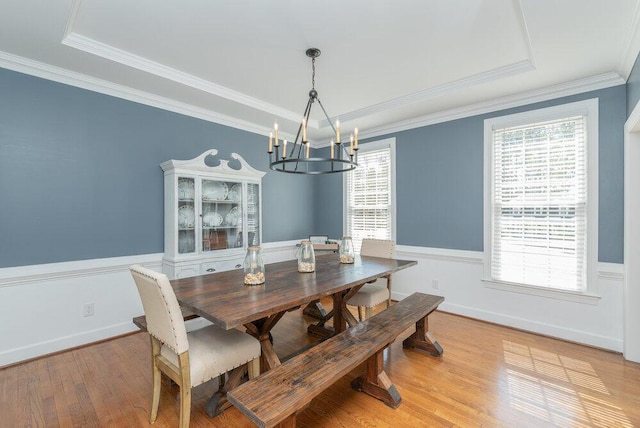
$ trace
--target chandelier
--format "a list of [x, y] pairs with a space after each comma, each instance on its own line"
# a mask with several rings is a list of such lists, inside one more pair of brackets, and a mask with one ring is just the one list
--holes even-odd
[[[270, 133], [268, 149], [270, 169], [281, 172], [299, 174], [322, 174], [344, 172], [357, 168], [358, 134], [357, 127], [350, 136], [349, 144], [341, 142], [340, 124], [338, 119], [334, 125], [321, 102], [315, 87], [315, 60], [322, 52], [316, 48], [311, 48], [306, 50], [306, 55], [312, 59], [312, 88], [309, 92], [309, 98], [294, 141], [290, 144], [284, 139], [281, 147], [278, 132], [278, 124], [274, 124], [274, 130]], [[307, 127], [312, 106], [316, 100], [335, 135], [335, 139], [330, 139], [330, 157], [310, 157], [310, 146], [307, 136]]]

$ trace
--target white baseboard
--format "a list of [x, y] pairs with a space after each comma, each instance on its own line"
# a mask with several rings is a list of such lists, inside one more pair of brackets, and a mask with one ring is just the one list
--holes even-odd
[[569, 329], [562, 326], [549, 324], [544, 322], [525, 319], [493, 312], [477, 310], [473, 308], [444, 302], [439, 308], [444, 311], [472, 318], [531, 332], [575, 342], [610, 350], [621, 351], [623, 343], [621, 339], [614, 338], [574, 329]]
[[140, 330], [130, 321], [76, 334], [54, 338], [29, 345], [0, 352], [0, 367], [18, 362], [72, 348], [86, 344], [99, 341]]

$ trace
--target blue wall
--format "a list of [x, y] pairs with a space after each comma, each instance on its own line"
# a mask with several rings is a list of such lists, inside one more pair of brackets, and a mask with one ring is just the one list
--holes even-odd
[[[220, 158], [229, 159], [230, 152], [237, 152], [255, 168], [268, 172], [263, 181], [263, 238], [265, 242], [295, 239], [313, 234], [313, 177], [289, 177], [267, 169], [266, 137], [147, 106], [6, 70], [0, 68], [0, 267], [16, 266], [107, 257], [163, 252], [163, 175], [159, 164], [169, 159], [191, 159], [212, 148], [218, 149]], [[296, 215], [288, 214], [294, 206]]]
[[340, 239], [343, 235], [343, 208], [342, 204], [343, 186], [343, 174], [327, 174], [317, 176], [315, 186], [315, 209], [316, 213], [315, 222], [315, 234], [328, 236], [333, 239]]
[[[484, 119], [592, 98], [599, 98], [599, 260], [603, 262], [623, 263], [623, 128], [626, 117], [626, 87], [620, 86], [520, 107], [404, 131], [374, 138], [375, 140], [396, 137], [397, 244], [464, 250], [483, 251], [483, 153]], [[316, 204], [326, 213], [316, 221], [319, 229], [329, 231], [332, 236], [340, 236], [342, 229], [342, 188], [328, 180], [316, 197]], [[327, 189], [340, 189], [336, 193]]]
[[[263, 238], [264, 242], [297, 239], [313, 234], [323, 234], [334, 238], [342, 236], [342, 175], [294, 176], [268, 171], [265, 137], [216, 124], [6, 70], [0, 70], [0, 267], [163, 252], [163, 195], [161, 162], [171, 159], [190, 159], [211, 148], [219, 149], [221, 158], [228, 158], [230, 152], [237, 152], [255, 168], [269, 172], [263, 180]], [[595, 97], [600, 99], [600, 184], [599, 261], [621, 263], [623, 250], [623, 127], [627, 114], [627, 97], [640, 98], [640, 72], [636, 64], [629, 84], [579, 95], [405, 131], [375, 138], [395, 137], [397, 158], [397, 240], [398, 244], [482, 251], [483, 121], [487, 118]]]

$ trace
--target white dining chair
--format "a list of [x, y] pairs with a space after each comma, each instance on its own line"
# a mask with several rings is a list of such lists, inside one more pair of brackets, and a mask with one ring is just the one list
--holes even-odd
[[[391, 274], [372, 282], [364, 285], [348, 300], [347, 305], [358, 307], [358, 316], [360, 321], [370, 317], [372, 313], [372, 308], [386, 301], [388, 308], [391, 300]], [[391, 240], [370, 239], [366, 238], [362, 240], [360, 256], [366, 256], [388, 258], [395, 258], [395, 242]], [[365, 315], [363, 318], [362, 311], [363, 307], [365, 310]]]
[[152, 400], [149, 422], [154, 423], [157, 416], [160, 398], [161, 382], [161, 372], [165, 374], [180, 387], [180, 428], [189, 427], [191, 404], [191, 388], [227, 373], [246, 364], [250, 378], [259, 375], [260, 344], [258, 340], [248, 334], [235, 329], [227, 330], [211, 325], [187, 332], [181, 310], [167, 276], [138, 265], [132, 265], [130, 270], [141, 298], [151, 342], [152, 381], [153, 385]]

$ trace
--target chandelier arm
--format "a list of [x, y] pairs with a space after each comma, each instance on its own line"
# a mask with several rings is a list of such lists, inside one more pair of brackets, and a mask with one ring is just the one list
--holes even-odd
[[[301, 122], [298, 129], [295, 139], [293, 143], [289, 158], [293, 157], [294, 152], [296, 147], [299, 143], [298, 142], [299, 137], [300, 139], [300, 149], [298, 150], [301, 150], [302, 144], [302, 140], [300, 137], [302, 129], [302, 122]], [[308, 124], [308, 120], [311, 108], [311, 105], [313, 101], [312, 97], [310, 97], [304, 112], [303, 115], [307, 124]]]
[[[299, 161], [302, 155], [302, 150], [303, 144], [302, 137], [299, 145], [298, 144], [298, 140], [300, 136], [303, 124], [301, 123], [299, 126], [290, 154], [290, 158], [293, 158], [296, 146], [298, 146], [297, 161], [294, 170], [298, 170]], [[310, 96], [306, 107], [303, 116], [305, 119], [305, 124], [308, 125], [308, 121], [314, 97]]]
[[328, 122], [332, 129], [334, 134], [336, 133], [336, 129], [325, 109], [319, 97], [318, 96], [317, 100]]

